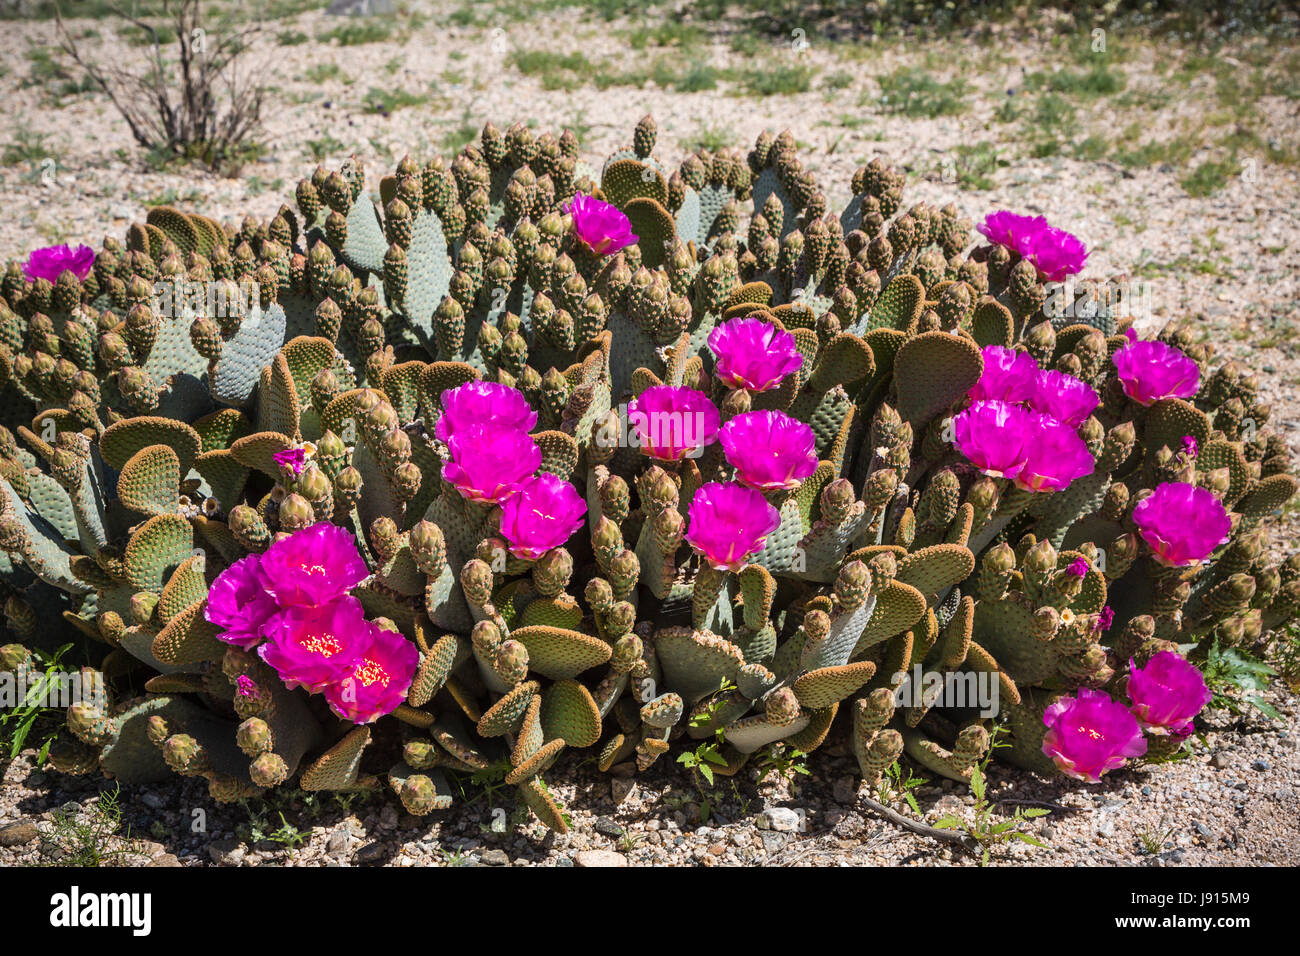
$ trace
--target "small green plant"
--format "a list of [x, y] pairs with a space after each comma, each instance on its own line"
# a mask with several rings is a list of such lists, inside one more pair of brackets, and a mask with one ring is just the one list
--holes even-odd
[[423, 105], [429, 101], [430, 96], [399, 89], [395, 90], [371, 88], [364, 100], [364, 106], [367, 112], [380, 114], [386, 116], [402, 108]]
[[366, 18], [353, 23], [347, 23], [339, 26], [330, 31], [318, 35], [317, 40], [323, 43], [337, 41], [340, 46], [352, 46], [386, 41], [391, 38], [393, 27], [390, 21], [380, 18]]
[[62, 670], [61, 659], [74, 645], [66, 643], [52, 655], [47, 655], [39, 650], [33, 651], [33, 660], [28, 672], [26, 693], [23, 701], [12, 707], [0, 710], [0, 752], [10, 759], [16, 758], [25, 747], [33, 746], [37, 748], [36, 760], [38, 767], [46, 762], [50, 748], [57, 736], [61, 722], [57, 709], [46, 705], [49, 689], [55, 685], [56, 673]]
[[784, 95], [806, 92], [811, 89], [816, 70], [805, 64], [785, 64], [777, 66], [767, 66], [746, 71], [741, 78], [746, 89], [750, 94], [759, 96]]
[[959, 78], [946, 82], [937, 81], [919, 67], [901, 68], [878, 79], [881, 89], [880, 104], [885, 111], [912, 117], [936, 118], [942, 116], [956, 115], [966, 111], [966, 83]]
[[876, 786], [877, 802], [888, 805], [895, 803], [900, 799], [907, 803], [913, 812], [920, 815], [921, 811], [913, 791], [927, 783], [928, 779], [915, 776], [910, 766], [904, 767], [901, 761], [897, 760], [887, 768]]
[[1221, 160], [1208, 160], [1198, 166], [1180, 180], [1181, 185], [1193, 197], [1202, 198], [1222, 190], [1230, 178], [1239, 171], [1239, 165], [1233, 158]]
[[17, 166], [32, 163], [37, 163], [54, 155], [46, 143], [47, 136], [27, 129], [20, 129], [15, 131], [13, 140], [4, 147], [3, 153], [0, 153], [0, 164], [7, 166]]
[[1225, 709], [1235, 715], [1241, 716], [1247, 707], [1252, 707], [1271, 719], [1280, 719], [1281, 714], [1262, 697], [1271, 678], [1277, 675], [1276, 670], [1248, 653], [1235, 648], [1222, 649], [1216, 640], [1210, 645], [1202, 672], [1212, 695], [1210, 706], [1217, 709]]
[[[724, 729], [720, 722], [716, 722], [717, 726], [713, 737], [704, 739], [693, 751], [687, 751], [678, 756], [677, 762], [692, 771], [692, 778], [702, 777], [711, 788], [714, 783], [714, 775], [713, 766], [726, 766], [727, 762], [720, 752], [720, 748], [724, 740]], [[690, 720], [691, 727], [701, 728], [715, 725], [715, 719], [724, 702], [724, 696], [736, 687], [725, 678], [721, 682], [717, 693], [707, 706], [693, 715]], [[702, 789], [700, 795], [705, 796]]]
[[963, 830], [981, 849], [980, 865], [987, 865], [994, 847], [1020, 841], [1040, 848], [1046, 844], [1023, 829], [1028, 821], [1049, 814], [1051, 810], [1039, 807], [1023, 808], [1017, 807], [1011, 817], [995, 821], [993, 806], [988, 800], [984, 773], [995, 751], [1010, 745], [1000, 740], [1006, 728], [997, 724], [990, 736], [990, 747], [982, 761], [972, 769], [970, 788], [975, 800], [973, 809], [974, 819], [968, 822], [952, 814], [943, 815], [934, 825], [937, 829]]
[[313, 84], [320, 84], [328, 81], [339, 80], [346, 83], [351, 81], [343, 73], [338, 64], [334, 63], [317, 63], [308, 68], [303, 75], [305, 80]]
[[340, 154], [344, 151], [345, 147], [341, 141], [328, 134], [319, 138], [306, 140], [305, 144], [308, 152], [314, 161], [321, 162], [332, 156]]
[[806, 764], [808, 754], [796, 748], [791, 748], [779, 742], [770, 746], [758, 763], [759, 777], [757, 782], [761, 784], [772, 776], [785, 780], [793, 787], [797, 776], [809, 776], [811, 773]]
[[1164, 844], [1174, 831], [1172, 826], [1161, 831], [1149, 829], [1144, 830], [1138, 835], [1143, 851], [1149, 855], [1155, 855], [1160, 852]]
[[121, 825], [120, 790], [116, 785], [112, 791], [106, 790], [100, 793], [94, 807], [80, 814], [74, 809], [58, 809], [53, 815], [53, 829], [48, 840], [60, 851], [57, 865], [79, 867], [96, 867], [118, 863], [133, 853], [136, 846], [131, 841], [129, 825], [123, 837], [124, 845], [115, 847], [110, 845]]

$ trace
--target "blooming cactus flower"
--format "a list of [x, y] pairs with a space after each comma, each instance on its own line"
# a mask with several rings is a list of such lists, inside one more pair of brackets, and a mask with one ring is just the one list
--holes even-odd
[[1029, 353], [999, 346], [985, 346], [982, 350], [984, 366], [980, 378], [967, 394], [974, 400], [994, 400], [1014, 403], [1028, 401], [1034, 392], [1039, 369], [1036, 361]]
[[220, 573], [210, 587], [204, 613], [205, 619], [223, 629], [217, 637], [227, 643], [250, 650], [262, 640], [260, 629], [279, 608], [268, 589], [269, 582], [261, 567], [262, 555], [253, 553], [235, 562]]
[[976, 226], [977, 231], [994, 243], [1021, 254], [1027, 238], [1049, 227], [1045, 218], [1041, 216], [1025, 216], [1003, 210], [988, 214], [983, 222]]
[[1103, 632], [1109, 630], [1114, 621], [1115, 611], [1108, 605], [1103, 607], [1097, 616], [1092, 629], [1097, 632]]
[[1068, 232], [1051, 226], [1045, 218], [1023, 216], [1006, 211], [999, 211], [988, 215], [976, 229], [993, 242], [1006, 247], [1032, 262], [1042, 278], [1047, 281], [1062, 281], [1066, 276], [1081, 272], [1087, 257], [1087, 249], [1083, 242]]
[[1130, 675], [1127, 690], [1132, 703], [1131, 711], [1145, 730], [1157, 735], [1185, 736], [1191, 732], [1192, 721], [1212, 696], [1199, 669], [1181, 656], [1171, 651], [1161, 651], [1153, 656], [1142, 669], [1130, 661]]
[[1087, 258], [1086, 245], [1074, 235], [1061, 229], [1048, 226], [1028, 236], [1022, 256], [1032, 262], [1045, 281], [1058, 282], [1082, 270]]
[[1114, 353], [1112, 360], [1117, 369], [1117, 376], [1126, 395], [1145, 407], [1166, 398], [1188, 398], [1196, 394], [1199, 384], [1199, 368], [1193, 360], [1176, 348], [1155, 340], [1137, 340]]
[[1081, 579], [1087, 576], [1090, 569], [1090, 565], [1086, 558], [1082, 557], [1078, 557], [1073, 560], [1067, 568], [1067, 571], [1073, 576]]
[[719, 437], [728, 462], [736, 468], [738, 482], [762, 490], [793, 489], [816, 470], [818, 462], [815, 446], [815, 436], [811, 427], [780, 411], [765, 410], [744, 413], [731, 418], [720, 430]]
[[527, 433], [535, 427], [538, 417], [521, 392], [515, 388], [494, 382], [472, 381], [441, 393], [442, 414], [435, 425], [434, 434], [440, 441], [448, 442], [452, 434], [476, 424], [495, 425]]
[[766, 536], [780, 526], [780, 514], [757, 490], [733, 483], [710, 482], [703, 485], [696, 491], [688, 510], [688, 527], [685, 537], [688, 543], [717, 569], [737, 571], [744, 567], [749, 556], [764, 548]]
[[674, 461], [694, 456], [718, 438], [720, 417], [717, 409], [704, 393], [694, 389], [664, 385], [647, 388], [627, 405], [628, 420], [636, 429], [642, 452], [650, 457], [666, 461]]
[[1151, 548], [1160, 563], [1171, 566], [1189, 566], [1206, 558], [1226, 540], [1231, 530], [1231, 521], [1221, 501], [1205, 488], [1182, 482], [1165, 482], [1134, 507], [1132, 517], [1142, 537]]
[[94, 252], [89, 246], [79, 245], [74, 248], [67, 245], [60, 245], [37, 249], [32, 251], [23, 266], [23, 272], [29, 282], [41, 277], [51, 282], [57, 281], [64, 271], [72, 271], [79, 281], [84, 281], [93, 266], [96, 257]]
[[1032, 413], [1020, 406], [996, 400], [976, 401], [953, 418], [954, 443], [958, 450], [986, 474], [996, 477], [1015, 478], [1024, 466], [1027, 454], [1026, 439], [1034, 430], [1035, 425]]
[[1093, 388], [1078, 378], [1056, 370], [1046, 370], [1038, 373], [1034, 381], [1031, 393], [1028, 397], [1030, 407], [1065, 425], [1077, 427], [1087, 419], [1100, 403], [1100, 398]]
[[367, 577], [369, 572], [357, 549], [352, 535], [341, 527], [327, 522], [319, 522], [276, 541], [261, 557], [261, 568], [267, 580], [267, 588], [280, 606], [319, 606], [342, 595]]
[[715, 375], [729, 387], [761, 392], [777, 388], [782, 380], [802, 366], [804, 357], [797, 351], [795, 336], [759, 318], [753, 316], [732, 319], [717, 326], [708, 336], [708, 346], [716, 358]]
[[1044, 711], [1043, 721], [1048, 730], [1044, 734], [1042, 750], [1064, 774], [1077, 779], [1096, 782], [1108, 771], [1121, 767], [1126, 759], [1143, 755], [1147, 749], [1147, 743], [1135, 717], [1122, 705], [1103, 692], [1081, 687], [1075, 697], [1062, 697]]
[[453, 432], [448, 443], [452, 458], [443, 464], [443, 478], [454, 486], [463, 497], [470, 500], [500, 504], [518, 489], [520, 483], [537, 471], [542, 461], [541, 451], [530, 436], [514, 428], [490, 424], [472, 426]]
[[1058, 491], [1068, 487], [1075, 479], [1089, 474], [1093, 471], [1095, 463], [1084, 442], [1073, 428], [1040, 414], [1030, 413], [1030, 425], [1024, 441], [1025, 457], [1023, 464], [1014, 477], [1017, 487], [1036, 492]]
[[419, 662], [419, 653], [416, 647], [399, 633], [379, 627], [368, 621], [363, 626], [364, 642], [354, 661], [339, 680], [325, 688], [325, 697], [332, 710], [341, 718], [360, 724], [370, 723], [396, 709], [406, 698]]
[[274, 453], [272, 457], [275, 462], [290, 469], [296, 477], [301, 474], [306, 457], [306, 450], [300, 447], [285, 449]]
[[320, 605], [288, 607], [270, 619], [263, 628], [267, 641], [257, 649], [263, 661], [275, 669], [287, 687], [303, 687], [312, 692], [317, 692], [342, 679], [366, 647], [369, 637], [362, 607], [356, 598], [345, 595]]
[[565, 209], [572, 215], [574, 235], [599, 255], [611, 255], [636, 242], [639, 237], [632, 233], [628, 217], [613, 205], [578, 192]]
[[570, 483], [553, 474], [543, 473], [528, 479], [520, 484], [518, 493], [507, 499], [502, 507], [501, 534], [507, 540], [511, 554], [526, 560], [536, 560], [551, 549], [560, 547], [581, 528], [587, 509], [586, 503]]

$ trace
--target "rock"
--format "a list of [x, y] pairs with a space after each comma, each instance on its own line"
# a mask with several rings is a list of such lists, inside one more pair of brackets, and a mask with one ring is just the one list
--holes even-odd
[[1203, 837], [1208, 839], [1213, 837], [1213, 831], [1203, 823], [1198, 821], [1194, 825], [1194, 829]]
[[624, 835], [625, 830], [621, 825], [607, 817], [597, 817], [593, 824], [593, 829], [600, 834], [614, 838], [618, 838]]
[[1216, 769], [1225, 769], [1229, 764], [1227, 754], [1221, 751], [1212, 755], [1209, 761], [1209, 765]]
[[351, 844], [351, 834], [345, 827], [332, 832], [328, 840], [326, 852], [331, 856], [340, 856], [345, 855]]
[[505, 851], [498, 848], [492, 848], [483, 851], [479, 856], [480, 860], [484, 865], [493, 866], [506, 866], [510, 865], [510, 860], [509, 856]]
[[215, 841], [208, 846], [209, 855], [213, 862], [221, 866], [238, 866], [242, 863], [247, 851], [246, 847], [240, 842], [233, 838]]
[[160, 795], [152, 791], [147, 791], [141, 797], [141, 802], [152, 809], [161, 810], [167, 805], [167, 801]]
[[1261, 759], [1253, 762], [1252, 767], [1254, 770], [1262, 772], [1267, 771], [1271, 769], [1271, 764], [1266, 760]]
[[379, 842], [372, 842], [359, 848], [354, 855], [354, 862], [359, 865], [371, 865], [382, 862], [387, 854], [386, 846]]
[[634, 780], [621, 777], [613, 777], [610, 781], [611, 798], [616, 804], [624, 802], [636, 789], [636, 784]]
[[709, 845], [707, 852], [716, 857], [722, 856], [727, 851], [724, 845], [720, 843], [716, 843], [710, 846]]
[[848, 775], [837, 779], [833, 785], [832, 795], [836, 802], [843, 804], [854, 804], [857, 799], [858, 781]]
[[387, 805], [381, 810], [379, 823], [381, 827], [385, 829], [392, 829], [396, 827], [398, 822], [398, 814], [395, 808], [391, 805]]
[[597, 849], [598, 850], [584, 850], [577, 853], [573, 859], [576, 866], [584, 868], [611, 867], [624, 867], [628, 865], [626, 857], [614, 851]]
[[27, 821], [20, 822], [0, 827], [0, 847], [15, 847], [24, 845], [33, 841], [39, 836], [39, 831], [34, 823]]
[[150, 867], [175, 868], [183, 865], [175, 855], [170, 853], [164, 853], [156, 856], [146, 865]]
[[758, 819], [757, 824], [760, 829], [787, 832], [794, 832], [802, 829], [803, 817], [794, 810], [784, 807], [772, 807], [764, 810]]

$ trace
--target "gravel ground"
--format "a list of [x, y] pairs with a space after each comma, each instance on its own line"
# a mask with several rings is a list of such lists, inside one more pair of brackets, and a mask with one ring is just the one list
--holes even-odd
[[[845, 200], [851, 171], [877, 154], [909, 170], [908, 201], [956, 202], [974, 217], [999, 207], [1041, 214], [1081, 235], [1091, 250], [1090, 275], [1130, 273], [1148, 283], [1155, 321], [1192, 321], [1221, 351], [1258, 371], [1277, 426], [1295, 445], [1300, 429], [1300, 269], [1300, 57], [1294, 44], [1244, 39], [1206, 53], [1113, 30], [1107, 63], [1124, 77], [1123, 94], [1073, 97], [1066, 150], [1036, 150], [1006, 112], [1022, 103], [1043, 112], [1040, 79], [1076, 65], [1091, 33], [1068, 24], [1002, 31], [986, 42], [960, 39], [851, 45], [808, 28], [802, 52], [764, 40], [758, 53], [727, 25], [701, 35], [645, 35], [646, 24], [563, 17], [562, 24], [487, 13], [463, 27], [455, 4], [415, 3], [388, 40], [347, 46], [311, 40], [345, 22], [314, 11], [271, 24], [250, 53], [270, 85], [263, 157], [232, 180], [195, 169], [155, 169], [145, 164], [109, 103], [93, 93], [57, 94], [61, 79], [45, 65], [54, 37], [50, 23], [6, 21], [0, 85], [7, 106], [0, 171], [0, 261], [34, 246], [118, 234], [158, 201], [229, 218], [272, 215], [314, 166], [358, 151], [374, 177], [405, 154], [449, 153], [488, 118], [502, 128], [518, 120], [579, 131], [589, 157], [623, 146], [635, 121], [649, 110], [660, 123], [658, 154], [669, 159], [711, 139], [746, 148], [761, 129], [792, 129], [834, 204]], [[0, 865], [78, 858], [78, 846], [109, 846], [111, 862], [187, 865], [492, 864], [943, 865], [979, 862], [960, 848], [906, 832], [858, 803], [852, 755], [833, 742], [809, 760], [810, 776], [757, 785], [751, 777], [721, 783], [702, 822], [700, 796], [683, 770], [658, 766], [645, 777], [604, 776], [574, 757], [548, 774], [573, 820], [570, 834], [559, 837], [514, 816], [511, 788], [495, 795], [475, 787], [451, 810], [417, 822], [387, 798], [352, 805], [287, 803], [252, 820], [244, 809], [212, 806], [202, 788], [188, 781], [121, 793], [121, 828], [132, 840], [95, 835], [108, 827], [96, 797], [104, 782], [35, 769], [30, 752], [7, 765], [0, 783]], [[1034, 805], [1053, 811], [1025, 826], [1048, 846], [994, 849], [994, 865], [1289, 865], [1300, 850], [1296, 698], [1282, 690], [1270, 695], [1283, 720], [1212, 713], [1191, 758], [1143, 770], [1110, 774], [1100, 786], [1067, 788], [995, 767], [989, 795], [999, 815]], [[587, 86], [588, 66], [537, 69], [515, 51], [542, 48], [626, 72], [654, 61], [669, 72], [688, 63], [721, 70], [716, 88], [684, 93], [679, 82]], [[964, 79], [962, 111], [932, 117], [893, 113], [881, 101], [881, 79], [912, 66], [943, 83]], [[948, 782], [915, 790], [924, 819], [973, 814], [971, 796]], [[99, 56], [126, 62], [144, 56], [101, 19], [70, 23]], [[805, 71], [807, 91], [749, 96], [746, 69]], [[1300, 535], [1300, 509], [1289, 507], [1279, 520], [1272, 547], [1290, 551]], [[1188, 175], [1216, 162], [1226, 171], [1209, 195], [1188, 194]], [[411, 92], [417, 102], [382, 113], [366, 109], [374, 90]], [[1149, 144], [1171, 144], [1160, 160], [1140, 165], [1112, 157]], [[1088, 136], [1108, 141], [1102, 156], [1079, 158]], [[278, 808], [302, 833], [261, 839], [281, 825]], [[196, 809], [205, 811], [206, 832], [192, 832]]]

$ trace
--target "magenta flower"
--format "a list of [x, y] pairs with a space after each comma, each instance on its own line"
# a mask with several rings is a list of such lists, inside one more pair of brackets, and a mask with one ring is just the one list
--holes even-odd
[[1052, 282], [1062, 281], [1066, 276], [1079, 273], [1083, 269], [1087, 256], [1087, 249], [1084, 243], [1072, 234], [1060, 229], [1049, 226], [1028, 236], [1026, 249], [1022, 250], [1022, 256], [1033, 263], [1042, 279]]
[[765, 410], [744, 413], [731, 418], [720, 430], [719, 437], [728, 462], [736, 468], [736, 478], [740, 483], [763, 491], [795, 488], [817, 469], [818, 459], [815, 448], [815, 436], [811, 427], [780, 411]]
[[804, 357], [798, 352], [794, 335], [756, 317], [752, 316], [732, 319], [717, 326], [708, 337], [708, 346], [716, 358], [715, 374], [728, 387], [762, 392], [778, 387], [782, 380], [802, 366]]
[[269, 620], [263, 630], [268, 640], [258, 648], [261, 659], [274, 668], [288, 688], [301, 686], [312, 692], [317, 692], [342, 679], [367, 645], [369, 624], [364, 618], [362, 606], [356, 598], [346, 595], [318, 605], [288, 607]]
[[1103, 632], [1107, 630], [1112, 626], [1115, 615], [1114, 609], [1107, 605], [1099, 613], [1092, 629], [1097, 632]]
[[636, 242], [639, 237], [632, 233], [628, 218], [615, 206], [578, 192], [565, 209], [572, 215], [574, 235], [598, 254], [608, 256]]
[[720, 417], [717, 409], [703, 392], [694, 389], [664, 385], [647, 388], [627, 405], [628, 422], [635, 427], [642, 452], [650, 457], [666, 461], [676, 461], [688, 457], [696, 457], [704, 447], [718, 439]]
[[249, 676], [245, 674], [240, 674], [236, 679], [236, 693], [242, 697], [252, 697], [256, 696], [258, 689], [256, 682]]
[[23, 266], [23, 272], [29, 282], [41, 277], [51, 282], [56, 282], [64, 271], [72, 271], [79, 281], [84, 281], [93, 266], [96, 257], [94, 251], [89, 246], [79, 245], [74, 248], [67, 245], [60, 245], [37, 249], [32, 251]]
[[1036, 361], [1029, 353], [999, 346], [986, 346], [982, 349], [983, 369], [980, 378], [967, 394], [974, 400], [992, 400], [1015, 403], [1029, 400], [1034, 393], [1039, 369]]
[[1082, 557], [1078, 557], [1071, 562], [1067, 569], [1068, 573], [1075, 577], [1082, 579], [1087, 575], [1090, 569], [1090, 565], [1086, 558]]
[[1191, 435], [1185, 435], [1182, 440], [1182, 445], [1183, 451], [1189, 458], [1193, 458], [1197, 457], [1199, 450], [1197, 439]]
[[703, 485], [696, 491], [688, 510], [688, 529], [685, 536], [688, 543], [717, 569], [737, 571], [744, 567], [748, 557], [764, 548], [767, 536], [778, 528], [781, 522], [780, 513], [757, 490], [733, 483], [710, 482]]
[[268, 583], [267, 588], [281, 607], [292, 606], [313, 607], [322, 605], [342, 595], [367, 577], [369, 572], [358, 551], [352, 535], [341, 527], [327, 522], [320, 522], [276, 541], [261, 557], [261, 567]]
[[530, 436], [514, 428], [490, 424], [472, 426], [453, 432], [448, 443], [452, 458], [443, 464], [442, 477], [454, 486], [463, 497], [469, 500], [499, 504], [516, 491], [521, 483], [541, 466], [542, 452]]
[[1028, 238], [1050, 227], [1044, 217], [1038, 216], [1033, 217], [1020, 215], [1004, 210], [989, 214], [976, 229], [993, 243], [1004, 246], [1022, 256]]
[[510, 545], [509, 551], [520, 559], [536, 560], [548, 551], [562, 546], [582, 527], [587, 509], [586, 503], [570, 483], [550, 473], [541, 473], [522, 482], [517, 493], [506, 500], [502, 508], [501, 533]]
[[294, 476], [300, 475], [306, 458], [306, 451], [302, 448], [289, 448], [274, 453], [272, 457], [277, 464], [290, 468]]
[[1156, 340], [1139, 340], [1119, 350], [1111, 357], [1126, 396], [1146, 407], [1165, 398], [1188, 398], [1196, 394], [1199, 384], [1199, 368], [1195, 362], [1179, 350]]
[[1162, 484], [1134, 507], [1132, 515], [1142, 537], [1151, 548], [1157, 561], [1168, 566], [1189, 566], [1206, 558], [1226, 540], [1231, 530], [1231, 521], [1221, 501], [1207, 489], [1187, 483], [1168, 482]]
[[436, 423], [434, 433], [439, 440], [447, 442], [456, 431], [475, 425], [494, 425], [527, 433], [535, 427], [538, 417], [520, 391], [512, 387], [492, 382], [472, 381], [441, 393], [442, 414]]
[[340, 718], [360, 724], [370, 723], [393, 711], [406, 700], [419, 660], [417, 647], [397, 632], [381, 628], [368, 621], [363, 623], [363, 642], [358, 654], [339, 680], [325, 688], [325, 697], [331, 708]]
[[1146, 753], [1147, 743], [1135, 717], [1121, 704], [1114, 701], [1105, 693], [1082, 687], [1077, 691], [1078, 697], [1062, 697], [1044, 711], [1043, 720], [1047, 730], [1044, 735], [1042, 750], [1064, 774], [1073, 778], [1097, 783], [1106, 772], [1123, 766], [1125, 758], [1137, 757]]
[[1025, 457], [1023, 464], [1014, 477], [1017, 486], [1034, 492], [1059, 491], [1069, 486], [1075, 479], [1092, 473], [1095, 463], [1083, 440], [1074, 429], [1039, 413], [1030, 413], [1031, 423], [1024, 441]]
[[1154, 655], [1141, 670], [1130, 659], [1130, 676], [1127, 689], [1132, 704], [1131, 711], [1145, 730], [1157, 735], [1185, 736], [1190, 734], [1192, 721], [1212, 696], [1199, 669], [1178, 654], [1170, 651], [1162, 651]]
[[268, 590], [269, 582], [261, 567], [261, 555], [253, 553], [235, 562], [220, 573], [212, 583], [204, 611], [205, 619], [223, 629], [218, 635], [219, 640], [249, 650], [263, 640], [259, 630], [279, 608]]
[[1021, 406], [995, 400], [976, 401], [953, 418], [954, 444], [961, 453], [986, 474], [996, 477], [1015, 478], [1024, 466], [1027, 455], [1026, 440], [1036, 430], [1034, 415]]
[[1089, 417], [1100, 403], [1100, 398], [1093, 388], [1081, 380], [1064, 372], [1052, 370], [1039, 372], [1034, 381], [1032, 391], [1028, 398], [1029, 405], [1034, 409], [1065, 425], [1076, 428]]

